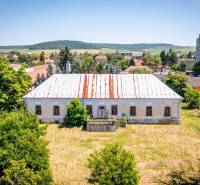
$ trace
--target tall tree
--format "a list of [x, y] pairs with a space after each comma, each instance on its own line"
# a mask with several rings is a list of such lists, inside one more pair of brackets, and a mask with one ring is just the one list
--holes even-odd
[[131, 58], [129, 62], [129, 66], [135, 66], [135, 62], [134, 58]]
[[31, 82], [31, 81], [30, 77], [26, 75], [25, 71], [22, 69], [21, 69], [17, 71], [9, 67], [8, 63], [0, 59], [0, 109], [9, 111], [13, 109], [20, 108], [23, 104], [23, 96], [28, 92]]
[[161, 63], [160, 56], [156, 55], [149, 54], [145, 54], [142, 58], [143, 62], [143, 65], [151, 66], [155, 66]]
[[193, 70], [193, 74], [196, 76], [200, 75], [200, 61], [196, 63], [195, 63], [192, 70]]
[[192, 58], [192, 52], [190, 50], [188, 54], [187, 53], [187, 58], [190, 59]]
[[171, 49], [170, 49], [168, 53], [167, 54], [167, 55], [169, 66], [173, 67], [173, 65], [177, 64], [178, 60], [178, 58], [176, 52]]
[[187, 76], [179, 72], [172, 72], [174, 73], [170, 73], [167, 77], [166, 76], [163, 80], [166, 84], [167, 85], [171, 88], [177, 93], [181, 96], [184, 97], [186, 91], [187, 83]]
[[40, 55], [40, 61], [43, 63], [45, 63], [45, 54], [43, 50]]
[[166, 53], [165, 50], [162, 50], [160, 54], [161, 61], [163, 66], [166, 66], [168, 61], [168, 58]]
[[47, 78], [48, 78], [53, 75], [53, 68], [52, 64], [48, 64], [47, 74]]
[[59, 66], [62, 72], [65, 73], [66, 73], [66, 66], [68, 62], [71, 64], [72, 64], [73, 60], [73, 58], [71, 53], [69, 49], [68, 48], [67, 46], [66, 48], [61, 50], [60, 53], [60, 59]]
[[[52, 185], [52, 178], [50, 170], [49, 161], [49, 157], [48, 153], [47, 144], [48, 144], [43, 138], [46, 132], [46, 127], [40, 125], [39, 120], [36, 115], [30, 113], [26, 113], [22, 110], [12, 112], [3, 114], [0, 118], [0, 178], [6, 183], [0, 183], [2, 185], [13, 185], [18, 183], [24, 185], [33, 185], [29, 182], [34, 182], [36, 177], [38, 181], [37, 185]], [[7, 183], [9, 179], [14, 183]], [[18, 161], [17, 163], [13, 163], [12, 161]], [[29, 174], [29, 179], [26, 178]], [[15, 170], [19, 169], [19, 171]], [[37, 174], [37, 176], [33, 174]]]
[[81, 67], [84, 73], [90, 73], [95, 71], [96, 69], [96, 63], [91, 55], [85, 55], [82, 61], [81, 62]]

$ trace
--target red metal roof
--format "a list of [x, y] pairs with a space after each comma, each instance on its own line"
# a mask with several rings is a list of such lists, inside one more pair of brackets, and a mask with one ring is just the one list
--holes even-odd
[[55, 74], [48, 79], [24, 97], [27, 98], [107, 98], [111, 99], [120, 98], [173, 98], [180, 99], [181, 97], [172, 90], [157, 78], [153, 75], [149, 74]]

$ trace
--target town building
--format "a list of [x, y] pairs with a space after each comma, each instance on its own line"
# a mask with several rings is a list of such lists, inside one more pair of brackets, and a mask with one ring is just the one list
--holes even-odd
[[198, 38], [197, 37], [196, 48], [196, 62], [200, 61], [200, 34]]
[[109, 60], [108, 59], [106, 55], [100, 54], [101, 55], [97, 55], [95, 58], [95, 60], [96, 62], [105, 63]]
[[188, 82], [192, 87], [198, 91], [200, 91], [200, 77], [198, 77], [188, 76]]
[[80, 99], [81, 103], [87, 107], [89, 115], [93, 118], [106, 119], [115, 118], [120, 119], [125, 117], [129, 123], [180, 123], [181, 104], [182, 98], [152, 74], [54, 74], [44, 82], [29, 93], [24, 98], [27, 111], [30, 112], [36, 113], [42, 122], [58, 122], [62, 123], [67, 112], [67, 106], [72, 99], [76, 98]]

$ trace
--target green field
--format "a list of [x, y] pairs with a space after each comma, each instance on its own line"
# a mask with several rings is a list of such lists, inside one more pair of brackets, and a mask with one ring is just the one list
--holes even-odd
[[[2, 52], [7, 53], [13, 51], [17, 51], [21, 53], [26, 53], [39, 54], [43, 51], [47, 54], [51, 54], [53, 52], [57, 52], [58, 54], [60, 50], [59, 49], [55, 49], [39, 50], [30, 50], [26, 49], [14, 50], [4, 49], [0, 49], [0, 53]], [[94, 54], [103, 53], [101, 54], [109, 53], [113, 53], [117, 51], [113, 49], [105, 49], [101, 48], [103, 49], [71, 49], [72, 54], [73, 53], [76, 52], [82, 54], [86, 53], [86, 52], [88, 53]]]
[[[87, 52], [87, 53], [96, 54], [100, 53], [104, 54], [109, 53], [113, 53], [118, 51], [119, 52], [131, 52], [128, 50], [118, 50], [106, 48], [101, 48], [103, 49], [71, 49], [72, 54], [73, 53], [75, 52], [83, 54]], [[61, 50], [57, 49], [53, 49], [37, 50], [31, 50], [25, 49], [21, 49], [19, 50], [15, 50], [14, 51], [18, 51], [22, 53], [29, 53], [38, 54], [42, 52], [43, 51], [47, 54], [51, 54], [53, 52], [57, 52], [57, 53]], [[191, 48], [186, 48], [178, 49], [175, 51], [183, 53], [184, 54], [189, 52], [190, 51], [195, 52], [195, 48], [193, 47], [189, 47]], [[159, 53], [163, 50], [161, 49], [150, 49], [150, 52], [155, 53]], [[0, 49], [0, 53], [2, 52], [7, 53], [11, 51], [12, 51], [14, 50], [7, 49]]]
[[94, 151], [99, 149], [108, 143], [118, 142], [122, 144], [125, 148], [133, 153], [135, 157], [139, 171], [140, 177], [140, 185], [152, 185], [159, 184], [158, 181], [161, 177], [164, 181], [167, 179], [167, 175], [172, 171], [176, 171], [185, 170], [188, 175], [196, 171], [197, 165], [200, 158], [200, 119], [195, 116], [194, 111], [186, 110], [182, 110], [182, 123], [179, 125], [130, 125], [126, 128], [119, 128], [116, 132], [104, 133], [81, 131], [81, 128], [61, 128], [56, 124], [52, 124], [48, 126], [46, 138], [49, 142], [51, 168], [53, 172], [55, 183], [62, 185], [76, 185], [78, 184], [83, 185], [87, 184], [87, 178], [89, 175], [89, 171], [87, 167], [87, 157]]

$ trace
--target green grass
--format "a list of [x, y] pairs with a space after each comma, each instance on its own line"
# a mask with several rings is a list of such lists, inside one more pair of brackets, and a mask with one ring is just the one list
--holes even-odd
[[182, 112], [182, 119], [184, 120], [185, 126], [192, 128], [199, 132], [200, 132], [200, 120], [195, 113], [195, 110], [191, 110], [183, 109]]
[[92, 152], [98, 150], [106, 144], [109, 143], [118, 142], [122, 144], [125, 148], [133, 153], [135, 157], [141, 178], [140, 183], [142, 185], [153, 185], [158, 184], [157, 181], [160, 177], [166, 178], [170, 171], [175, 170], [175, 171], [184, 170], [188, 171], [188, 174], [196, 170], [198, 161], [200, 157], [200, 119], [195, 116], [194, 111], [184, 109], [182, 112], [182, 121], [180, 125], [130, 125], [126, 128], [120, 128], [115, 132], [90, 132], [82, 131], [81, 128], [61, 128], [56, 124], [52, 124], [48, 126], [46, 138], [49, 142], [49, 148], [51, 153], [50, 158], [51, 170], [52, 168], [55, 183], [60, 184], [67, 184], [74, 185], [79, 184], [84, 185], [88, 183], [86, 179], [89, 175], [89, 170], [87, 167], [87, 158]]

